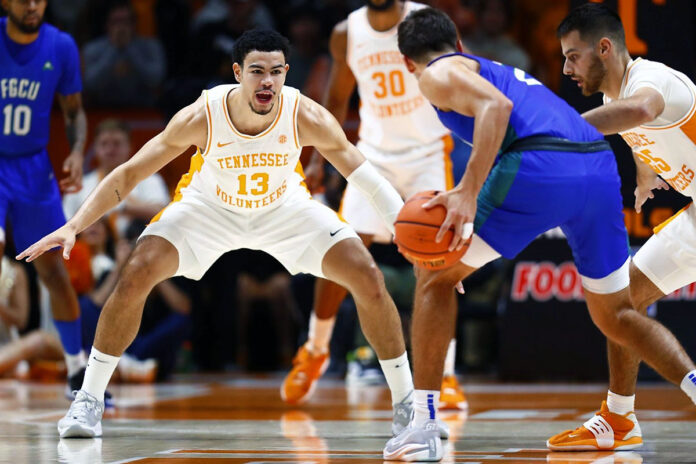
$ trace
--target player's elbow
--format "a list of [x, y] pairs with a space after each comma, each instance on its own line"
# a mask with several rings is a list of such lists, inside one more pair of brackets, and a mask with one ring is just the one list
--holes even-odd
[[656, 119], [662, 112], [662, 108], [659, 108], [650, 101], [643, 101], [634, 106], [634, 113], [641, 122], [641, 124], [650, 122]]
[[496, 122], [502, 125], [505, 125], [509, 119], [513, 108], [513, 104], [511, 100], [503, 95], [501, 95], [491, 100], [488, 105], [488, 110], [495, 115]]
[[504, 96], [500, 98], [496, 99], [496, 105], [500, 112], [506, 114], [508, 117], [511, 113], [513, 108], [513, 102], [508, 98]]

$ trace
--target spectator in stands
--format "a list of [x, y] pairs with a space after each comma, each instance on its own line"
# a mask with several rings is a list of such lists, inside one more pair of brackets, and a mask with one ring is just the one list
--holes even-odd
[[189, 55], [190, 59], [190, 68], [203, 76], [229, 76], [227, 83], [233, 82], [231, 56], [234, 42], [244, 31], [255, 28], [264, 29], [271, 29], [275, 26], [272, 17], [268, 9], [259, 0], [209, 0], [206, 4], [197, 14], [193, 21], [192, 29], [193, 33], [190, 43]]
[[118, 1], [109, 8], [106, 24], [106, 35], [89, 42], [83, 48], [83, 59], [85, 68], [84, 79], [84, 91], [87, 102], [93, 106], [124, 107], [148, 107], [154, 105], [157, 89], [165, 77], [166, 65], [164, 50], [158, 39], [141, 37], [136, 34], [134, 10], [128, 1]]
[[[12, 372], [17, 365], [24, 359], [31, 358], [44, 353], [47, 344], [43, 336], [36, 331], [27, 335], [24, 340], [20, 341], [19, 332], [26, 327], [29, 317], [29, 284], [26, 272], [21, 264], [3, 255], [2, 260], [2, 267], [3, 271], [0, 275], [0, 376]], [[57, 337], [53, 337], [48, 350], [55, 360], [63, 360], [63, 349]]]
[[288, 27], [288, 35], [292, 47], [288, 62], [290, 66], [286, 79], [286, 85], [300, 89], [302, 93], [316, 101], [321, 101], [327, 84], [330, 67], [330, 61], [324, 46], [324, 41], [321, 35], [321, 24], [318, 11], [308, 8], [301, 8], [290, 12], [290, 21]]
[[[94, 146], [94, 156], [98, 164], [96, 169], [84, 175], [82, 190], [74, 194], [64, 195], [63, 205], [66, 218], [72, 217], [87, 197], [102, 179], [117, 167], [129, 159], [132, 149], [130, 141], [130, 129], [124, 122], [113, 119], [102, 121], [96, 128]], [[160, 174], [155, 174], [139, 184], [129, 195], [114, 211], [115, 216], [111, 216], [119, 236], [124, 234], [131, 220], [136, 219], [148, 221], [169, 203], [169, 193], [166, 185]]]
[[508, 35], [511, 21], [511, 0], [487, 0], [479, 3], [477, 14], [478, 20], [477, 32], [470, 38], [464, 40], [466, 46], [471, 50], [473, 54], [513, 66], [529, 72], [531, 64], [528, 54]]
[[432, 7], [444, 11], [452, 20], [455, 24], [462, 40], [465, 41], [474, 34], [477, 24], [476, 12], [474, 6], [474, 0], [432, 0], [428, 2]]

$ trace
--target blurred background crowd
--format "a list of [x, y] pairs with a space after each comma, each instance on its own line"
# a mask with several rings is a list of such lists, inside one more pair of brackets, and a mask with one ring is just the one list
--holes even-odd
[[[292, 47], [286, 84], [301, 89], [304, 94], [320, 102], [327, 84], [331, 60], [327, 46], [332, 27], [364, 3], [359, 0], [49, 0], [46, 21], [71, 34], [81, 50], [84, 101], [90, 128], [82, 192], [63, 196], [66, 216], [71, 217], [99, 180], [130, 157], [144, 142], [161, 130], [174, 112], [195, 100], [203, 89], [233, 81], [231, 52], [235, 39], [250, 28], [274, 28], [289, 37]], [[313, 277], [302, 275], [291, 277], [275, 259], [259, 252], [241, 250], [224, 255], [198, 283], [179, 277], [159, 284], [148, 298], [140, 333], [121, 361], [118, 373], [122, 381], [153, 382], [184, 371], [288, 371], [295, 349], [305, 340], [313, 293]], [[554, 30], [571, 6], [582, 2], [559, 0], [432, 0], [423, 2], [446, 11], [456, 24], [464, 43], [473, 53], [524, 69], [573, 103], [580, 101], [578, 91], [563, 87], [562, 58]], [[180, 176], [187, 171], [190, 153], [185, 153], [159, 173], [143, 182], [114, 212], [81, 233], [68, 265], [72, 281], [80, 297], [84, 339], [92, 340], [98, 315], [135, 240], [151, 217], [168, 203]], [[477, 272], [466, 285], [467, 293], [459, 298], [457, 367], [460, 372], [505, 375], [511, 341], [505, 332], [511, 323], [524, 336], [534, 336], [516, 319], [504, 320], [511, 306], [511, 291], [516, 263], [501, 260]], [[48, 303], [37, 283], [32, 268], [6, 259], [0, 290], [0, 305], [19, 305], [21, 317], [12, 324], [20, 329], [22, 344], [0, 347], [0, 373], [32, 378], [55, 378], [61, 374], [61, 350], [50, 324]], [[330, 375], [343, 376], [349, 371], [349, 382], [379, 382], [358, 327], [354, 306], [350, 298], [342, 305], [332, 343]], [[681, 35], [679, 54], [652, 48], [631, 51], [648, 57], [654, 50], [664, 62], [694, 77], [694, 17], [696, 11], [687, 0], [614, 0], [622, 15], [643, 15], [624, 19], [640, 26], [653, 8], [675, 6], [675, 21], [686, 21], [687, 33]], [[408, 329], [414, 283], [411, 267], [391, 246], [374, 245], [374, 252]], [[53, 119], [49, 152], [56, 167], [69, 152], [59, 113]], [[323, 199], [337, 208], [345, 182], [328, 166]], [[356, 96], [344, 128], [354, 140], [358, 125]], [[458, 145], [452, 157], [460, 176], [467, 159], [467, 147]], [[606, 374], [602, 361], [593, 372], [575, 374], [588, 380]], [[559, 314], [569, 300], [545, 299]], [[584, 308], [577, 314], [588, 325], [581, 330], [594, 331]], [[654, 26], [668, 31], [676, 23], [667, 21]], [[545, 251], [533, 251], [533, 260], [542, 261]], [[662, 203], [677, 208], [669, 198]], [[535, 319], [528, 314], [529, 326]]]

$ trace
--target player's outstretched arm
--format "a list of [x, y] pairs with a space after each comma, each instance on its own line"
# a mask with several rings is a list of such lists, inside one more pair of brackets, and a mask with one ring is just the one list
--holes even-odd
[[348, 139], [337, 120], [325, 108], [308, 98], [302, 96], [298, 116], [298, 129], [301, 146], [313, 146], [353, 185], [364, 195], [380, 214], [389, 228], [393, 232], [393, 225], [397, 215], [403, 205], [403, 201], [398, 193], [374, 168]]
[[445, 111], [453, 111], [475, 118], [472, 153], [464, 175], [458, 185], [451, 191], [437, 196], [423, 206], [429, 208], [439, 204], [447, 209], [447, 215], [436, 237], [436, 241], [440, 242], [449, 228], [454, 227], [453, 239], [449, 246], [449, 250], [460, 249], [471, 232], [476, 212], [476, 199], [489, 173], [504, 138], [512, 108], [512, 102], [493, 85], [463, 63], [450, 60], [442, 60], [425, 69], [419, 80], [419, 86], [424, 96], [435, 106]]
[[[332, 58], [332, 62], [327, 89], [322, 104], [340, 123], [344, 122], [347, 114], [350, 98], [356, 85], [356, 80], [347, 62], [347, 19], [336, 25], [332, 32], [329, 45]], [[315, 151], [305, 170], [305, 179], [310, 190], [314, 191], [320, 188], [323, 180], [324, 158]]]
[[[664, 111], [665, 104], [664, 99], [660, 93], [651, 87], [641, 87], [634, 94], [627, 98], [615, 100], [607, 104], [583, 113], [583, 117], [603, 134], [608, 135], [619, 133], [653, 121]], [[646, 200], [654, 197], [653, 190], [660, 189], [669, 189], [668, 185], [644, 162], [640, 160], [641, 155], [634, 153], [634, 159], [636, 166], [636, 180], [637, 186], [634, 192], [635, 202], [634, 206], [637, 212], [640, 212]]]
[[123, 200], [140, 181], [152, 175], [191, 146], [205, 147], [207, 139], [207, 126], [204, 97], [201, 97], [194, 103], [178, 112], [170, 121], [164, 130], [145, 144], [130, 160], [115, 169], [105, 177], [85, 201], [75, 215], [62, 227], [31, 246], [18, 255], [17, 259], [26, 259], [32, 261], [45, 252], [56, 247], [64, 247], [63, 255], [67, 259], [74, 244], [76, 235], [93, 223]]
[[655, 89], [647, 87], [641, 87], [631, 97], [615, 100], [605, 105], [600, 106], [582, 114], [583, 118], [605, 135], [609, 135], [632, 129], [655, 119], [664, 111], [665, 103], [661, 94]]

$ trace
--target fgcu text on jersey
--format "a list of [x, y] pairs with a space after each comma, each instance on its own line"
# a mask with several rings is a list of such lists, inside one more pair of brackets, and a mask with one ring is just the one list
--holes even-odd
[[0, 19], [0, 156], [11, 157], [30, 155], [43, 151], [48, 143], [50, 115], [55, 93], [70, 95], [81, 91], [81, 81], [78, 48], [70, 36], [47, 24], [41, 26], [38, 38], [32, 43], [25, 45], [19, 44], [11, 40], [6, 33], [7, 17]]

